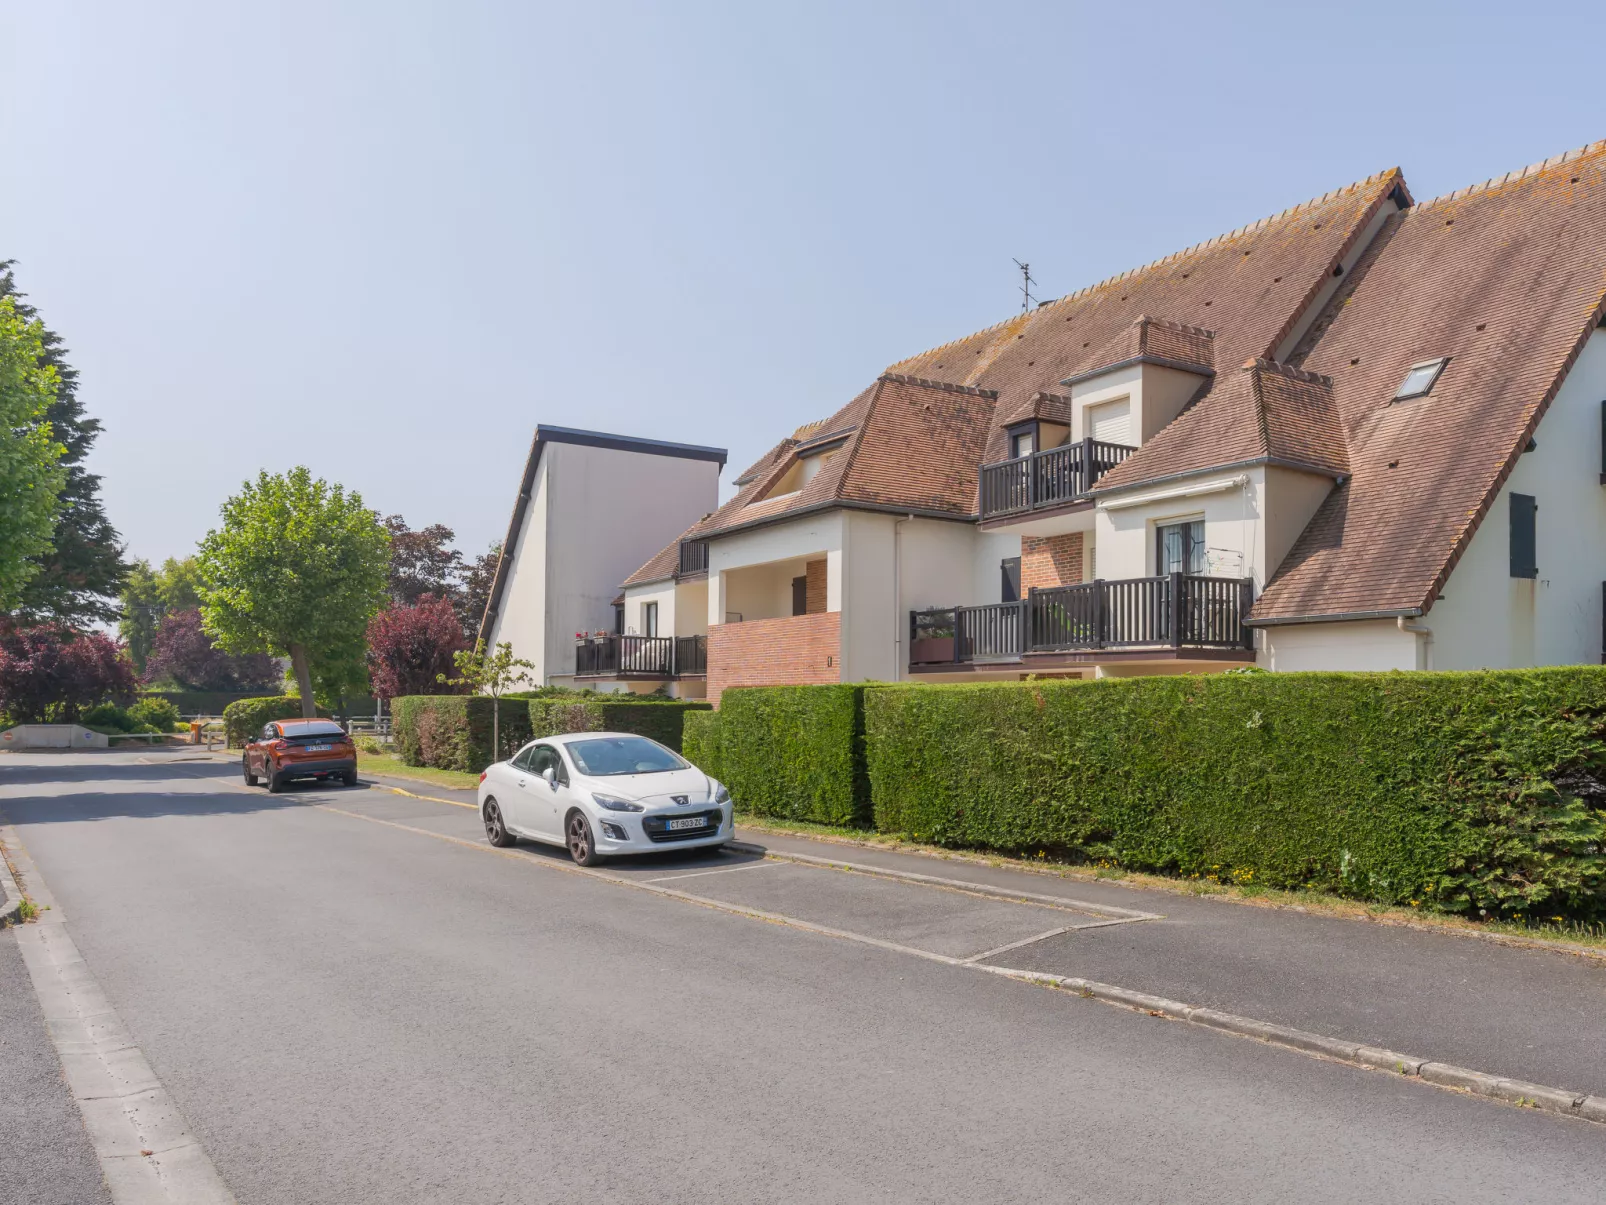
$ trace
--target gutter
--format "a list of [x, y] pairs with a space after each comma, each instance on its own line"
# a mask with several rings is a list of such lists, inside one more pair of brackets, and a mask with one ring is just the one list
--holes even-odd
[[1426, 625], [1408, 622], [1407, 617], [1402, 615], [1396, 618], [1398, 630], [1421, 638], [1414, 641], [1416, 649], [1416, 668], [1422, 672], [1431, 668], [1430, 653], [1433, 637], [1432, 629]]

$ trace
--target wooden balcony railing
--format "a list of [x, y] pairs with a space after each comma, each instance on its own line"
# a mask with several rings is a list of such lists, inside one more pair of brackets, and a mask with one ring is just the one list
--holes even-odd
[[1253, 633], [1243, 624], [1254, 598], [1251, 579], [1172, 574], [1163, 576], [1091, 582], [1031, 591], [1021, 602], [911, 612], [910, 664], [933, 664], [1015, 659], [1026, 653], [1113, 648], [1212, 648], [1253, 650]]
[[1136, 448], [1086, 438], [1076, 443], [1048, 449], [1021, 458], [982, 466], [980, 481], [980, 505], [982, 519], [1058, 506], [1084, 497], [1100, 477], [1128, 457]]
[[612, 634], [576, 641], [576, 676], [623, 676], [672, 678], [684, 675], [706, 673], [706, 637], [700, 635], [681, 637], [653, 637]]

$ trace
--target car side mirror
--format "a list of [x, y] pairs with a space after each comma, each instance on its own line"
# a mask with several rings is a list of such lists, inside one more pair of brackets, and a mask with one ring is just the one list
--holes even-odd
[[556, 772], [555, 768], [551, 766], [547, 766], [541, 772], [541, 777], [547, 782], [552, 785], [556, 786]]

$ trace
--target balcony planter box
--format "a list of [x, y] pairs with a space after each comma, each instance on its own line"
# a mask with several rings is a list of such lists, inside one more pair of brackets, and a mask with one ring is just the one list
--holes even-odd
[[955, 661], [955, 640], [952, 636], [940, 638], [923, 638], [911, 641], [910, 658], [911, 664], [946, 663]]

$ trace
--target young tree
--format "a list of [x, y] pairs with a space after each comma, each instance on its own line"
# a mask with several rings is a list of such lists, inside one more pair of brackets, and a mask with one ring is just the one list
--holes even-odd
[[79, 632], [58, 624], [23, 626], [6, 620], [0, 626], [0, 708], [15, 722], [74, 722], [82, 712], [102, 702], [131, 700], [137, 688], [131, 665], [123, 651], [111, 638], [100, 632]]
[[501, 543], [497, 542], [466, 566], [462, 576], [462, 588], [454, 602], [457, 607], [460, 622], [466, 637], [471, 640], [477, 639], [481, 623], [488, 605], [492, 586], [501, 555]]
[[100, 477], [85, 470], [84, 461], [102, 428], [98, 420], [88, 417], [76, 395], [78, 374], [67, 361], [65, 345], [59, 336], [37, 322], [37, 312], [16, 289], [11, 261], [0, 262], [0, 299], [10, 299], [17, 315], [36, 326], [40, 342], [34, 362], [42, 369], [55, 370], [57, 386], [55, 396], [44, 414], [55, 440], [65, 447], [59, 462], [66, 475], [59, 492], [61, 504], [49, 546], [33, 557], [37, 570], [24, 585], [17, 609], [32, 620], [51, 618], [71, 624], [109, 621], [116, 617], [115, 601], [127, 570], [119, 534], [107, 519], [100, 496]]
[[56, 367], [44, 363], [43, 326], [20, 315], [13, 298], [0, 296], [0, 565], [0, 611], [10, 611], [22, 601], [28, 582], [40, 573], [40, 557], [49, 551], [67, 475], [59, 462], [66, 450], [56, 438], [46, 415], [58, 397], [59, 377]]
[[170, 680], [182, 689], [213, 691], [265, 690], [273, 688], [281, 678], [278, 661], [265, 653], [254, 653], [235, 656], [217, 647], [204, 630], [200, 611], [194, 607], [168, 612], [162, 619], [151, 644], [143, 676], [147, 683]]
[[136, 670], [143, 675], [158, 627], [170, 613], [200, 608], [199, 575], [194, 556], [182, 559], [168, 558], [159, 570], [153, 570], [147, 561], [138, 560], [131, 566], [120, 598], [122, 613], [119, 623], [119, 633], [127, 645]]
[[415, 606], [397, 606], [378, 612], [368, 625], [368, 664], [375, 693], [385, 700], [413, 694], [427, 694], [454, 669], [454, 655], [464, 649], [465, 643], [458, 619], [450, 600], [425, 594]]
[[392, 515], [383, 520], [392, 542], [388, 593], [396, 606], [413, 606], [426, 594], [453, 600], [460, 591], [459, 580], [463, 573], [462, 554], [449, 546], [455, 538], [454, 530], [441, 524], [434, 524], [418, 531], [410, 530], [401, 515]]
[[489, 694], [493, 700], [493, 760], [501, 757], [499, 735], [499, 698], [510, 688], [530, 681], [529, 672], [535, 668], [531, 662], [513, 657], [511, 645], [505, 642], [496, 645], [494, 652], [486, 654], [483, 641], [477, 641], [474, 649], [456, 652], [453, 658], [459, 676], [449, 677], [442, 672], [437, 679], [440, 683], [467, 688], [470, 692]]
[[388, 535], [358, 494], [315, 478], [302, 466], [285, 474], [262, 473], [222, 506], [222, 527], [208, 532], [198, 554], [204, 626], [225, 650], [236, 653], [273, 652], [289, 657], [306, 717], [316, 716], [315, 672], [321, 665], [339, 667], [362, 643], [368, 622], [384, 602], [388, 570]]

